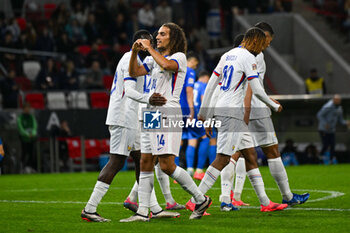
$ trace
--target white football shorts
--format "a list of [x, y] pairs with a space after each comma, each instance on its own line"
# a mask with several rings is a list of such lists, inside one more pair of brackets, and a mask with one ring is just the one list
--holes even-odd
[[112, 125], [109, 126], [110, 138], [110, 152], [111, 154], [115, 154], [129, 156], [131, 151], [136, 149], [135, 148], [135, 142], [137, 137], [134, 135], [137, 135], [137, 129], [133, 129], [120, 126]]
[[248, 127], [250, 132], [251, 132], [254, 142], [254, 146], [266, 147], [278, 144], [278, 139], [277, 139], [272, 120], [270, 117], [265, 118], [250, 120]]
[[221, 121], [221, 127], [218, 128], [217, 145], [217, 153], [223, 154], [228, 156], [232, 156], [236, 151], [242, 150], [248, 148], [254, 148], [254, 144], [252, 136], [247, 126], [244, 121], [235, 118], [219, 116], [216, 116], [215, 119]]

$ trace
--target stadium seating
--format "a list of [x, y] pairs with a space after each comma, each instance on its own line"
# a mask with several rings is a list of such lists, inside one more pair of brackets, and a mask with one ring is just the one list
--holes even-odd
[[23, 71], [27, 78], [32, 81], [36, 81], [35, 80], [41, 68], [41, 66], [39, 62], [37, 61], [24, 61], [23, 64]]
[[78, 48], [80, 55], [81, 53], [84, 57], [85, 56], [89, 53], [90, 53], [91, 49], [91, 46], [87, 45], [82, 45]]
[[31, 104], [31, 107], [35, 109], [45, 109], [45, 104], [44, 95], [41, 93], [27, 93], [25, 97], [25, 101]]
[[110, 145], [110, 140], [108, 139], [102, 139], [100, 140], [101, 152], [104, 153], [109, 153]]
[[66, 139], [66, 141], [68, 148], [68, 153], [69, 157], [73, 159], [82, 157], [81, 156], [81, 146], [80, 139], [78, 138], [68, 138], [70, 139]]
[[91, 107], [94, 108], [108, 108], [109, 101], [109, 97], [106, 92], [92, 92], [90, 93]]
[[45, 18], [48, 19], [50, 19], [52, 14], [55, 10], [57, 6], [55, 3], [47, 3], [43, 5]]
[[63, 110], [68, 108], [67, 105], [65, 95], [63, 92], [48, 92], [47, 95], [47, 105], [48, 109], [59, 109]]
[[19, 86], [20, 90], [24, 91], [28, 91], [32, 89], [32, 85], [31, 81], [27, 78], [22, 76], [18, 77], [16, 77], [15, 80], [16, 84]]
[[93, 139], [88, 139], [86, 140], [85, 141], [85, 155], [86, 159], [94, 158], [99, 157], [99, 156], [101, 153], [101, 149], [99, 140]]
[[103, 80], [104, 86], [106, 90], [110, 90], [112, 86], [113, 82], [113, 78], [115, 78], [111, 75], [105, 75], [104, 77], [103, 75]]
[[73, 91], [69, 93], [68, 98], [69, 106], [70, 108], [83, 109], [89, 109], [88, 101], [88, 97], [86, 93], [87, 92], [83, 92]]

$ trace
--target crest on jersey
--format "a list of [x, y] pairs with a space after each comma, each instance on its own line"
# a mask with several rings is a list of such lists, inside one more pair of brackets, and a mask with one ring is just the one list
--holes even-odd
[[131, 151], [132, 147], [130, 146], [128, 146], [127, 150], [130, 151]]
[[158, 109], [157, 111], [144, 111], [143, 114], [143, 128], [146, 129], [160, 129], [161, 127], [161, 111], [160, 113]]
[[252, 65], [252, 70], [257, 70], [257, 65], [255, 64]]

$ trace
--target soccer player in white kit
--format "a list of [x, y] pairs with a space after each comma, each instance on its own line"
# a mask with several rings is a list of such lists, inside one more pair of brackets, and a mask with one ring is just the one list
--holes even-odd
[[[162, 25], [158, 31], [157, 40], [157, 48], [159, 52], [153, 49], [148, 40], [139, 40], [134, 43], [131, 56], [129, 70], [131, 76], [140, 76], [151, 72], [152, 82], [151, 93], [158, 93], [164, 96], [168, 100], [162, 109], [155, 108], [156, 114], [160, 112], [165, 113], [166, 120], [181, 121], [182, 117], [179, 101], [179, 97], [182, 89], [186, 72], [186, 51], [187, 47], [186, 40], [183, 30], [177, 25], [173, 23], [167, 23]], [[145, 221], [149, 221], [148, 215], [150, 198], [154, 180], [153, 175], [154, 162], [153, 155], [157, 155], [161, 169], [167, 174], [177, 181], [185, 190], [193, 196], [195, 202], [197, 203], [195, 209], [189, 219], [200, 218], [212, 202], [210, 198], [202, 194], [188, 173], [180, 167], [176, 166], [174, 159], [179, 154], [181, 139], [181, 131], [163, 130], [159, 131], [149, 132], [142, 132], [141, 143], [141, 167], [139, 187], [139, 208], [135, 215], [120, 221], [122, 222]], [[146, 61], [143, 66], [139, 66], [136, 60], [138, 52], [142, 49], [147, 50], [151, 55], [153, 59]], [[173, 115], [167, 113], [173, 110]]]
[[[96, 184], [88, 202], [82, 211], [81, 216], [83, 220], [97, 222], [106, 222], [111, 220], [101, 217], [96, 211], [97, 207], [101, 200], [108, 190], [111, 183], [116, 174], [121, 170], [125, 163], [126, 159], [132, 150], [139, 150], [138, 132], [138, 120], [137, 116], [138, 108], [138, 102], [142, 102], [149, 103], [156, 106], [161, 106], [166, 103], [166, 99], [157, 93], [150, 96], [147, 94], [142, 94], [143, 84], [143, 79], [137, 82], [137, 78], [132, 78], [128, 73], [128, 68], [131, 52], [126, 52], [118, 64], [110, 94], [110, 100], [107, 115], [106, 123], [109, 127], [110, 137], [110, 159], [100, 173]], [[134, 34], [134, 40], [146, 37], [149, 41], [151, 38], [149, 32], [144, 30], [140, 30]], [[135, 162], [136, 172], [136, 179], [138, 179], [139, 162], [140, 158], [137, 154], [132, 154]], [[141, 63], [140, 58], [138, 58], [138, 62]]]
[[[245, 99], [245, 105], [246, 109], [245, 116], [249, 121], [248, 127], [252, 134], [255, 146], [260, 146], [267, 157], [268, 164], [270, 171], [278, 186], [283, 199], [282, 202], [292, 206], [298, 204], [302, 204], [306, 202], [310, 196], [309, 193], [301, 194], [292, 193], [289, 186], [288, 177], [281, 158], [278, 148], [278, 141], [276, 136], [271, 118], [271, 110], [262, 102], [256, 96], [252, 95], [251, 89], [248, 85], [247, 93]], [[241, 201], [241, 195], [245, 178], [244, 172], [240, 172], [241, 174], [236, 176], [236, 182], [232, 204], [238, 206], [246, 204]], [[271, 26], [265, 22], [259, 22], [254, 26], [263, 30], [266, 36], [266, 42], [265, 49], [269, 46], [274, 36], [274, 32]], [[257, 67], [260, 79], [259, 80], [263, 87], [263, 81], [266, 70], [266, 65], [264, 59], [264, 55], [262, 52], [256, 56], [257, 62]], [[226, 184], [229, 183], [229, 179], [233, 177], [234, 169], [232, 166], [226, 166], [221, 173], [222, 177], [222, 180], [227, 180]], [[237, 170], [243, 170], [239, 167], [244, 167], [244, 158], [239, 158], [236, 166]], [[225, 193], [222, 190], [222, 196], [229, 196], [228, 187]], [[240, 156], [236, 154], [231, 157], [235, 159]]]
[[[206, 108], [210, 105], [210, 100], [215, 89], [220, 81], [222, 82], [217, 102], [215, 106], [214, 114], [216, 120], [221, 122], [221, 127], [218, 127], [217, 148], [217, 155], [215, 160], [208, 168], [204, 177], [199, 186], [202, 193], [206, 193], [214, 184], [222, 169], [229, 163], [231, 155], [237, 151], [241, 151], [246, 160], [247, 173], [261, 204], [261, 211], [269, 211], [282, 210], [289, 205], [274, 203], [270, 201], [265, 192], [264, 184], [256, 161], [256, 153], [254, 147], [253, 140], [247, 125], [243, 120], [244, 116], [244, 108], [243, 103], [246, 89], [249, 81], [254, 94], [276, 112], [282, 111], [282, 106], [276, 101], [271, 100], [266, 94], [259, 81], [259, 76], [257, 72], [257, 66], [255, 56], [261, 52], [265, 44], [266, 37], [263, 31], [255, 27], [248, 30], [245, 35], [241, 47], [235, 48], [224, 54], [221, 58], [208, 84], [204, 97], [203, 103], [198, 117], [205, 120], [208, 116]], [[209, 127], [207, 130], [209, 136], [211, 130]], [[192, 199], [186, 205], [191, 205]]]
[[[279, 188], [283, 199], [282, 202], [289, 205], [303, 204], [307, 201], [310, 195], [309, 193], [301, 194], [292, 193], [289, 185], [287, 173], [282, 161], [280, 153], [278, 149], [278, 142], [271, 117], [271, 110], [251, 92], [251, 88], [248, 86], [246, 99], [247, 98], [252, 100], [247, 102], [252, 104], [245, 108], [250, 109], [249, 124], [248, 124], [250, 132], [251, 132], [256, 146], [260, 146], [267, 158], [269, 169]], [[267, 23], [263, 22], [259, 22], [254, 26], [263, 30], [266, 36], [266, 44], [265, 49], [269, 46], [274, 36], [274, 32], [271, 26]], [[266, 65], [264, 59], [264, 55], [261, 51], [256, 57], [260, 83], [263, 87], [263, 81], [266, 70]]]

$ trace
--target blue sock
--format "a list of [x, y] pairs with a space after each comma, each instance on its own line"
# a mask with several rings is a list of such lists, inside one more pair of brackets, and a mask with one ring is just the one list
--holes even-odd
[[187, 168], [193, 168], [194, 164], [194, 160], [195, 152], [196, 148], [190, 145], [188, 145], [186, 149], [186, 160]]
[[215, 145], [210, 145], [209, 150], [209, 158], [210, 164], [215, 160], [216, 156], [216, 150], [217, 146]]
[[210, 139], [208, 138], [204, 138], [200, 143], [198, 153], [198, 157], [197, 168], [202, 169], [204, 168], [205, 163], [207, 159], [209, 143]]

